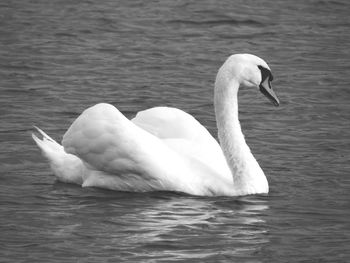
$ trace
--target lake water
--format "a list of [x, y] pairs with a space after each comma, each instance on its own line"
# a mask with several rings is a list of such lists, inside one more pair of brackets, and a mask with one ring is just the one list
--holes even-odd
[[[350, 68], [350, 2], [346, 0], [270, 1], [169, 1], [92, 1], [4, 0], [0, 5], [0, 262], [350, 262]], [[166, 192], [140, 193], [117, 192], [58, 183], [31, 138], [32, 125], [37, 125], [58, 141], [75, 118], [86, 108], [98, 102], [108, 102], [116, 106], [128, 117], [134, 116], [136, 112], [153, 106], [166, 105], [180, 108], [192, 114], [216, 136], [216, 128], [212, 102], [214, 81], [217, 70], [229, 54], [246, 52], [256, 54], [268, 62], [274, 75], [274, 88], [281, 101], [279, 109], [274, 107], [259, 93], [247, 90], [240, 91], [240, 118], [247, 141], [270, 182], [269, 196], [225, 197], [206, 198]]]

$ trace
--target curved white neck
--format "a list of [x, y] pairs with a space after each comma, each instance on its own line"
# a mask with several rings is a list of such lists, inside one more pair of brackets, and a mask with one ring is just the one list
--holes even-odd
[[220, 71], [215, 84], [214, 104], [216, 119], [218, 130], [218, 135], [221, 147], [233, 177], [233, 185], [235, 194], [242, 195], [268, 192], [268, 184], [265, 176], [262, 170], [252, 154], [244, 138], [238, 117], [238, 97], [239, 83], [235, 78], [229, 81], [225, 74], [220, 74]]

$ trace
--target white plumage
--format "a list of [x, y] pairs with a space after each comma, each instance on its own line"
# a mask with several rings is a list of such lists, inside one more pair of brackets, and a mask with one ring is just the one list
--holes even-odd
[[221, 146], [217, 142], [203, 126], [192, 116], [178, 109], [165, 107], [158, 107], [139, 112], [134, 119], [130, 121], [112, 105], [101, 103], [87, 109], [75, 120], [63, 137], [62, 146], [57, 143], [38, 128], [43, 137], [42, 141], [33, 134], [33, 138], [49, 162], [52, 170], [59, 180], [88, 186], [102, 187], [115, 190], [132, 191], [153, 191], [157, 190], [178, 191], [196, 195], [241, 195], [268, 192], [268, 184], [265, 176], [246, 144], [238, 120], [237, 92], [240, 85], [257, 87], [265, 80], [258, 67], [260, 65], [269, 70], [265, 62], [256, 56], [245, 54], [231, 56], [220, 69], [216, 81], [214, 102]]

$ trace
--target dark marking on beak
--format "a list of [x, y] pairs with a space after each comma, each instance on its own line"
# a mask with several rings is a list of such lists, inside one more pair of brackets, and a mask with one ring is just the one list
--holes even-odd
[[261, 72], [262, 78], [262, 80], [259, 86], [260, 91], [276, 106], [279, 106], [279, 100], [277, 96], [273, 90], [271, 84], [272, 79], [273, 81], [273, 77], [270, 70], [261, 66], [258, 66]]

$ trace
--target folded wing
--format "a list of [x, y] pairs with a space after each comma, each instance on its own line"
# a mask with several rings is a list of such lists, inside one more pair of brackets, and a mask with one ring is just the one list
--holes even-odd
[[231, 174], [220, 146], [216, 140], [211, 135], [208, 130], [197, 121], [194, 117], [187, 113], [176, 108], [164, 107], [155, 107], [137, 113], [136, 117], [132, 119], [132, 122], [143, 129], [163, 140], [163, 142], [181, 155], [193, 158], [201, 162], [217, 172], [219, 176], [223, 176], [227, 179], [231, 180], [232, 178]]
[[[190, 155], [186, 156], [181, 150], [169, 147], [175, 142], [164, 143], [168, 140], [183, 139], [179, 138], [170, 138], [162, 140], [155, 136], [155, 131], [151, 132], [140, 125], [141, 127], [130, 121], [113, 106], [108, 104], [97, 104], [83, 112], [74, 122], [63, 137], [62, 144], [66, 152], [76, 155], [83, 161], [87, 171], [83, 180], [83, 186], [95, 186], [119, 190], [145, 191], [154, 190], [162, 190], [181, 191], [196, 194], [202, 194], [211, 190], [207, 188], [215, 181], [220, 181], [215, 171]], [[185, 150], [189, 146], [176, 146]], [[159, 134], [167, 135], [158, 129]]]

